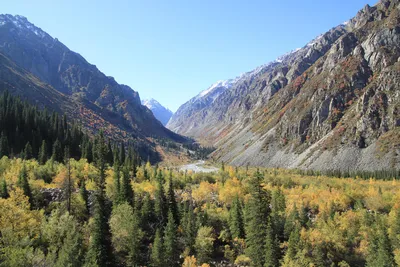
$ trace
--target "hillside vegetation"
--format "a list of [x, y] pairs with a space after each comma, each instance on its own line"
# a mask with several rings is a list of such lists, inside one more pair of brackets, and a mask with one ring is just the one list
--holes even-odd
[[128, 159], [122, 160], [123, 154], [115, 155], [113, 167], [105, 161], [107, 146], [102, 135], [97, 137], [93, 163], [88, 163], [86, 159], [77, 160], [65, 158], [60, 163], [51, 158], [42, 165], [34, 159], [26, 160], [3, 157], [0, 161], [0, 266], [234, 266], [400, 266], [400, 182], [387, 174], [383, 180], [372, 177], [338, 178], [318, 175], [308, 176], [301, 172], [278, 169], [255, 169], [227, 167], [222, 166], [220, 171], [210, 174], [181, 172], [148, 164], [136, 165]]

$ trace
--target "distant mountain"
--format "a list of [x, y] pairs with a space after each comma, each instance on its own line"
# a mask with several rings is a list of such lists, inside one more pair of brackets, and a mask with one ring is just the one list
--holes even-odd
[[165, 138], [175, 141], [181, 141], [185, 139], [165, 128], [146, 107], [142, 106], [139, 94], [126, 85], [119, 84], [111, 77], [105, 75], [93, 65], [89, 63], [79, 54], [70, 50], [62, 43], [28, 21], [24, 16], [0, 15], [0, 90], [8, 90], [14, 94], [18, 94], [35, 104], [53, 109], [66, 114], [72, 118], [81, 122], [83, 126], [93, 133], [103, 128], [108, 136], [118, 140], [125, 141], [135, 138], [137, 145], [144, 144], [148, 146], [153, 146], [147, 138]]
[[215, 159], [234, 165], [255, 165], [277, 167], [321, 169], [376, 169], [400, 167], [400, 5], [398, 0], [382, 0], [373, 7], [367, 5], [352, 19], [319, 36], [304, 46], [250, 72], [242, 75], [227, 87], [222, 86], [216, 97], [207, 98], [207, 92], [204, 97], [197, 96], [181, 106], [171, 119], [167, 126], [178, 133], [190, 136], [218, 148], [212, 155]]
[[219, 81], [212, 85], [207, 89], [201, 92], [196, 96], [181, 106], [179, 108], [169, 121], [166, 127], [176, 132], [189, 132], [191, 127], [193, 126], [189, 120], [191, 116], [210, 106], [223, 92], [231, 88], [231, 87], [238, 79], [232, 79], [230, 80], [225, 80]]
[[150, 109], [156, 118], [157, 119], [165, 126], [168, 122], [173, 114], [173, 112], [167, 108], [166, 108], [159, 103], [159, 102], [154, 99], [145, 99], [147, 100], [142, 100], [142, 105], [143, 105]]

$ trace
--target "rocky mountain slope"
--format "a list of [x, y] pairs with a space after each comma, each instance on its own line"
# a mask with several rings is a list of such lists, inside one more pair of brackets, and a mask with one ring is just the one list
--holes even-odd
[[165, 128], [153, 115], [149, 109], [141, 105], [139, 94], [126, 85], [119, 84], [111, 77], [105, 75], [93, 65], [89, 63], [80, 55], [70, 50], [57, 39], [52, 37], [42, 30], [29, 22], [24, 16], [0, 15], [0, 90], [6, 89], [27, 99], [41, 106], [45, 106], [63, 113], [79, 121], [91, 132], [95, 132], [102, 127], [110, 137], [122, 140], [134, 139], [138, 141], [148, 143], [149, 137], [164, 138], [175, 141], [183, 141], [182, 137]]
[[151, 110], [156, 119], [158, 120], [165, 126], [173, 115], [173, 112], [167, 108], [163, 106], [157, 101], [154, 99], [145, 99], [147, 100], [142, 100], [142, 105], [146, 106], [147, 108]]
[[246, 164], [279, 167], [293, 167], [319, 169], [372, 169], [400, 167], [400, 137], [400, 5], [398, 0], [382, 0], [373, 7], [367, 5], [350, 21], [334, 28], [312, 41], [305, 46], [236, 79], [229, 89], [225, 90], [208, 105], [197, 106], [190, 101], [178, 110], [167, 126], [181, 134], [188, 135], [218, 148], [212, 156], [216, 159], [237, 165]]

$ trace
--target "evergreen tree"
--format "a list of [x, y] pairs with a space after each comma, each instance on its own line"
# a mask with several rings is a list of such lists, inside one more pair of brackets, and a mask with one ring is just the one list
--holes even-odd
[[178, 254], [177, 248], [178, 244], [177, 239], [177, 229], [172, 211], [170, 210], [168, 214], [168, 222], [166, 226], [164, 238], [164, 242], [165, 254], [164, 256], [165, 260], [165, 264], [169, 266], [178, 266]]
[[154, 205], [152, 200], [151, 199], [149, 194], [145, 194], [143, 198], [143, 201], [141, 209], [141, 224], [142, 228], [147, 234], [147, 236], [151, 236], [150, 237], [154, 235], [153, 224], [155, 224], [156, 218], [154, 210]]
[[266, 223], [268, 221], [269, 211], [269, 194], [261, 187], [262, 177], [261, 173], [257, 171], [249, 182], [251, 196], [246, 206], [246, 223], [245, 227], [246, 233], [246, 255], [251, 259], [254, 266], [263, 266], [265, 259], [265, 243], [267, 230]]
[[89, 213], [89, 211], [88, 198], [89, 198], [87, 189], [86, 188], [86, 184], [84, 179], [82, 179], [80, 183], [79, 193], [81, 197], [84, 202], [85, 206], [85, 215], [86, 217]]
[[264, 267], [275, 267], [279, 266], [280, 251], [279, 246], [279, 242], [277, 237], [274, 233], [271, 222], [269, 222], [267, 226], [266, 236], [265, 249], [265, 260]]
[[24, 164], [21, 169], [18, 177], [17, 186], [21, 188], [26, 196], [29, 198], [29, 201], [31, 205], [33, 204], [33, 200], [30, 186], [28, 180], [28, 175], [25, 164]]
[[73, 189], [73, 184], [71, 175], [72, 175], [71, 171], [70, 156], [69, 152], [69, 148], [66, 148], [65, 151], [64, 161], [66, 165], [67, 173], [67, 175], [64, 181], [63, 182], [62, 188], [64, 201], [66, 202], [66, 208], [69, 213], [71, 212], [71, 205]]
[[164, 180], [161, 171], [157, 178], [157, 185], [154, 198], [155, 202], [155, 213], [158, 220], [159, 226], [164, 227], [166, 223], [168, 209], [166, 196], [165, 196], [163, 184]]
[[178, 206], [176, 200], [174, 190], [172, 178], [172, 171], [169, 172], [168, 189], [167, 197], [168, 205], [168, 209], [173, 215], [174, 221], [178, 226], [180, 222]]
[[213, 248], [215, 237], [214, 239], [213, 228], [211, 227], [203, 227], [205, 226], [199, 228], [195, 242], [196, 255], [199, 262], [200, 263], [206, 263], [210, 262], [213, 252]]
[[29, 142], [27, 143], [26, 144], [24, 150], [24, 158], [27, 160], [31, 159], [33, 155], [32, 148], [32, 147]]
[[322, 244], [316, 244], [312, 252], [312, 255], [314, 266], [318, 267], [322, 267], [327, 266], [326, 262], [325, 261], [325, 254], [323, 250]]
[[291, 233], [289, 239], [288, 243], [288, 247], [285, 257], [287, 257], [290, 259], [294, 259], [299, 250], [300, 238], [300, 231], [299, 227], [295, 227]]
[[135, 212], [134, 210], [133, 228], [133, 232], [131, 234], [132, 241], [129, 252], [130, 266], [139, 266], [140, 262], [140, 250], [142, 242], [142, 238], [143, 234], [140, 225], [140, 212], [136, 210]]
[[41, 146], [39, 150], [39, 153], [38, 158], [39, 164], [44, 165], [46, 162], [48, 158], [47, 155], [47, 149], [46, 142], [47, 141], [43, 140]]
[[134, 193], [132, 188], [131, 181], [129, 175], [129, 168], [126, 163], [123, 167], [122, 172], [122, 178], [120, 186], [120, 193], [121, 201], [125, 201], [127, 202], [133, 206], [134, 202]]
[[162, 267], [166, 266], [164, 264], [163, 245], [162, 242], [161, 233], [160, 229], [157, 229], [155, 236], [154, 242], [153, 242], [151, 251], [150, 266], [153, 267]]
[[119, 156], [119, 161], [123, 163], [125, 162], [126, 155], [125, 146], [123, 142], [122, 141], [121, 146], [119, 153], [120, 153]]
[[0, 186], [0, 198], [8, 198], [9, 196], [8, 190], [7, 188], [7, 184], [5, 180], [6, 179], [3, 179]]
[[271, 216], [270, 214], [271, 222], [271, 226], [274, 233], [278, 238], [278, 239], [283, 241], [284, 239], [285, 214], [286, 206], [285, 201], [285, 197], [280, 189], [279, 189], [272, 191], [271, 200]]
[[294, 204], [292, 209], [285, 221], [284, 230], [284, 234], [285, 240], [288, 240], [291, 234], [294, 230], [295, 229], [297, 224], [299, 221], [299, 214], [297, 209], [296, 204]]
[[119, 159], [117, 158], [115, 159], [114, 160], [114, 168], [113, 166], [114, 172], [114, 185], [115, 189], [114, 204], [116, 204], [121, 203], [122, 199], [121, 193], [120, 178], [120, 168]]
[[196, 223], [196, 219], [193, 211], [193, 207], [191, 203], [187, 203], [189, 204], [185, 210], [184, 216], [181, 222], [183, 230], [183, 240], [185, 248], [187, 249], [190, 254], [194, 254], [194, 246], [197, 233]]
[[92, 263], [99, 267], [110, 265], [112, 261], [112, 250], [110, 246], [110, 232], [108, 223], [110, 214], [106, 207], [104, 190], [105, 188], [105, 179], [107, 148], [105, 141], [103, 131], [96, 137], [95, 156], [96, 165], [99, 171], [98, 177], [96, 181], [97, 187], [95, 194], [95, 203], [93, 219], [94, 221], [92, 231], [91, 241], [86, 259], [86, 265], [91, 266]]
[[58, 139], [54, 142], [53, 146], [52, 155], [53, 160], [58, 162], [62, 162], [63, 159], [62, 146], [59, 140]]
[[9, 156], [9, 148], [8, 139], [4, 131], [2, 131], [0, 139], [0, 159], [4, 156]]
[[244, 231], [244, 227], [243, 216], [242, 207], [238, 196], [236, 194], [236, 196], [233, 201], [232, 204], [231, 208], [229, 212], [229, 228], [232, 238], [232, 239], [239, 238], [244, 238], [245, 234]]
[[366, 267], [374, 267], [378, 266], [383, 267], [393, 267], [395, 266], [393, 253], [391, 244], [388, 235], [386, 227], [383, 221], [379, 219], [379, 221], [375, 223], [374, 232], [370, 232], [372, 237], [369, 243], [369, 247]]

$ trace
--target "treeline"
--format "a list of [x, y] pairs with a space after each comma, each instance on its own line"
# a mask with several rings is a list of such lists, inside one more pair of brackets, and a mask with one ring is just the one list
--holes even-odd
[[372, 171], [356, 170], [344, 170], [346, 171], [340, 170], [297, 170], [298, 174], [310, 176], [323, 176], [341, 178], [358, 178], [366, 180], [372, 178], [381, 180], [385, 180], [400, 179], [400, 170], [394, 169], [388, 169], [384, 170], [376, 170]]
[[[19, 98], [11, 95], [7, 90], [0, 95], [0, 158], [4, 156], [28, 159], [34, 158], [38, 160], [40, 164], [44, 164], [50, 158], [58, 162], [63, 162], [65, 154], [68, 150], [69, 157], [76, 159], [85, 158], [90, 162], [93, 162], [95, 145], [91, 137], [84, 133], [80, 126], [73, 121], [70, 123], [65, 115], [61, 116], [55, 112], [50, 112], [46, 109], [40, 109]], [[125, 159], [125, 153], [129, 153], [130, 158], [140, 161], [138, 154], [143, 153], [153, 159], [153, 155], [143, 146], [136, 147], [130, 143], [126, 149], [124, 143], [121, 144], [108, 140], [107, 163], [113, 165], [114, 154], [120, 154], [122, 163]]]

